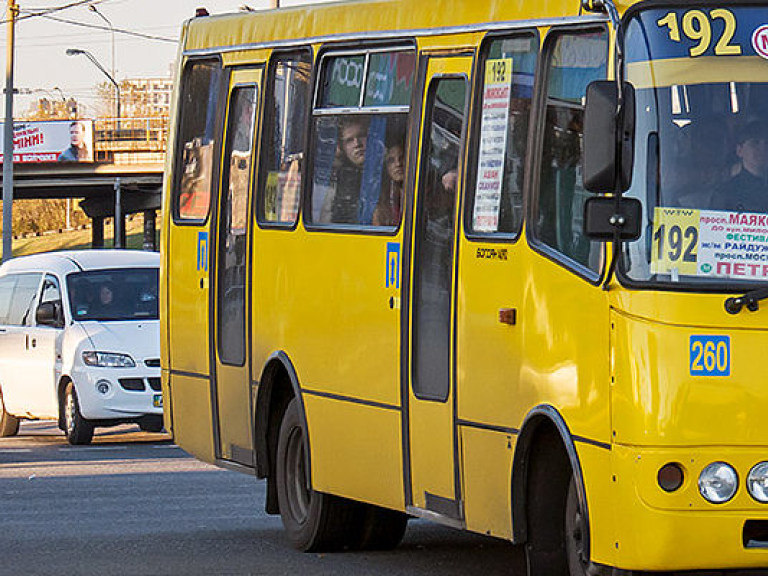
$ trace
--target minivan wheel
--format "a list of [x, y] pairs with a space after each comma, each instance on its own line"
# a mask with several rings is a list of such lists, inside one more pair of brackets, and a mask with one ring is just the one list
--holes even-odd
[[84, 418], [81, 413], [76, 391], [72, 382], [67, 384], [65, 392], [65, 432], [69, 443], [73, 445], [83, 445], [90, 444], [93, 438], [94, 428], [93, 424]]
[[19, 419], [6, 412], [3, 400], [2, 394], [0, 391], [0, 437], [5, 437], [14, 436], [18, 434], [20, 422]]
[[155, 433], [159, 433], [163, 431], [164, 427], [163, 417], [159, 415], [149, 415], [141, 418], [138, 422], [139, 427], [142, 431], [146, 432]]

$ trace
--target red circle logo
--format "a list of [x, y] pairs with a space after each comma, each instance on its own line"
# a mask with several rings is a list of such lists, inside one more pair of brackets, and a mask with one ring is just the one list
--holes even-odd
[[752, 45], [758, 55], [764, 58], [768, 59], [768, 25], [763, 25], [755, 30], [752, 37]]

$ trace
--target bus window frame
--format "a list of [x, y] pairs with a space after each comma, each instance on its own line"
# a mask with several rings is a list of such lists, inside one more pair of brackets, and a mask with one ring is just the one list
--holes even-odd
[[[252, 178], [253, 186], [253, 199], [251, 217], [259, 229], [292, 231], [296, 230], [303, 218], [307, 175], [310, 156], [312, 108], [314, 95], [312, 93], [317, 73], [317, 67], [315, 53], [311, 45], [302, 45], [278, 50], [273, 50], [264, 69], [265, 73], [262, 90], [262, 111], [259, 122], [259, 132], [256, 139], [258, 143], [258, 158], [255, 164], [256, 170], [255, 178]], [[307, 125], [304, 130], [303, 140], [304, 154], [304, 160], [300, 176], [300, 185], [298, 193], [298, 207], [296, 217], [292, 223], [278, 222], [269, 222], [263, 218], [261, 203], [265, 194], [267, 173], [266, 166], [267, 156], [261, 152], [268, 146], [267, 135], [265, 127], [275, 122], [267, 108], [267, 95], [273, 93], [275, 85], [274, 76], [274, 71], [279, 61], [284, 61], [285, 57], [296, 56], [302, 53], [309, 55], [310, 75], [307, 103], [306, 118]]]
[[[317, 223], [306, 219], [304, 215], [312, 210], [312, 188], [304, 183], [302, 203], [302, 222], [305, 229], [310, 232], [392, 237], [397, 235], [404, 224], [409, 196], [409, 183], [413, 183], [412, 174], [412, 157], [409, 147], [414, 145], [411, 136], [414, 119], [413, 111], [421, 109], [418, 99], [420, 92], [420, 56], [416, 39], [410, 36], [391, 40], [380, 40], [355, 42], [350, 40], [340, 44], [326, 44], [318, 52], [314, 74], [314, 91], [310, 115], [308, 163], [304, 166], [310, 180], [314, 174], [315, 155], [312, 146], [316, 137], [315, 119], [324, 116], [367, 116], [386, 113], [401, 114], [405, 117], [404, 146], [405, 177], [399, 222], [393, 226], [385, 226], [333, 223]], [[363, 106], [367, 84], [369, 56], [374, 53], [405, 52], [411, 51], [414, 56], [414, 74], [409, 106]], [[357, 107], [334, 107], [319, 108], [317, 104], [322, 94], [323, 82], [328, 69], [324, 64], [327, 58], [349, 55], [351, 56], [365, 54], [364, 84]]]
[[[535, 150], [532, 145], [538, 127], [536, 106], [538, 77], [540, 73], [539, 66], [542, 56], [541, 34], [538, 28], [529, 26], [506, 30], [489, 32], [481, 41], [478, 51], [474, 83], [471, 88], [476, 95], [470, 115], [472, 129], [467, 143], [468, 153], [466, 171], [462, 222], [465, 238], [473, 242], [515, 244], [521, 239], [523, 228], [528, 218], [528, 206], [531, 202], [531, 183], [533, 176], [533, 165], [535, 157]], [[484, 85], [484, 74], [481, 68], [486, 61], [491, 45], [494, 41], [522, 37], [529, 36], [536, 45], [536, 65], [534, 69], [534, 82], [530, 105], [528, 128], [526, 136], [526, 152], [523, 161], [522, 207], [519, 224], [514, 232], [475, 232], [472, 227], [478, 169], [479, 144], [481, 136], [482, 102], [482, 89]]]
[[553, 49], [557, 39], [564, 35], [576, 33], [605, 32], [606, 36], [605, 50], [606, 54], [606, 78], [611, 70], [611, 31], [606, 23], [585, 23], [550, 27], [544, 37], [536, 70], [533, 109], [533, 138], [528, 141], [533, 144], [528, 193], [528, 204], [524, 217], [527, 223], [525, 227], [525, 237], [532, 250], [537, 253], [595, 286], [601, 285], [607, 270], [609, 256], [606, 242], [601, 243], [602, 258], [599, 271], [595, 271], [545, 243], [537, 237], [530, 223], [535, 221], [538, 213], [546, 117], [550, 65]]
[[[216, 54], [199, 57], [190, 57], [185, 61], [180, 81], [180, 88], [177, 100], [179, 111], [176, 115], [176, 123], [174, 127], [174, 133], [175, 149], [171, 152], [175, 155], [172, 161], [173, 169], [171, 181], [171, 218], [173, 226], [185, 226], [196, 227], [207, 226], [210, 221], [214, 203], [217, 201], [220, 186], [219, 179], [221, 175], [220, 164], [216, 159], [221, 157], [223, 149], [222, 139], [224, 135], [224, 123], [226, 119], [226, 106], [219, 105], [220, 101], [228, 102], [231, 68], [224, 66], [221, 55]], [[180, 141], [181, 126], [184, 115], [183, 102], [183, 95], [187, 87], [188, 69], [201, 62], [213, 62], [217, 64], [220, 72], [214, 130], [215, 138], [211, 168], [211, 187], [206, 217], [201, 219], [185, 218], [180, 217], [180, 192], [182, 172], [181, 153], [183, 147]]]

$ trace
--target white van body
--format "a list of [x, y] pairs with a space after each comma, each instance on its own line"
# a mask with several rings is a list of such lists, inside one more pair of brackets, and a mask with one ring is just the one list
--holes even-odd
[[[160, 364], [159, 321], [157, 315], [157, 287], [141, 280], [156, 278], [159, 270], [159, 253], [124, 250], [85, 250], [47, 253], [15, 258], [0, 266], [0, 391], [4, 421], [5, 435], [14, 434], [13, 421], [20, 419], [57, 419], [72, 443], [89, 443], [93, 427], [135, 421], [144, 429], [162, 429], [162, 399], [160, 387]], [[130, 312], [121, 311], [120, 316], [95, 319], [88, 309], [95, 302], [75, 295], [86, 286], [93, 290], [108, 280], [112, 282], [109, 286], [118, 296], [113, 304]], [[70, 429], [79, 422], [91, 432], [73, 439]], [[55, 312], [55, 319], [45, 318], [44, 305]], [[69, 383], [74, 392], [67, 395]]]

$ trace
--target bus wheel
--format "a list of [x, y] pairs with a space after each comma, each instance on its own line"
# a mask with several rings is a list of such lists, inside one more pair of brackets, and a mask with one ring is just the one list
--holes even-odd
[[306, 465], [304, 431], [299, 414], [298, 403], [295, 397], [289, 404], [284, 414], [279, 433], [276, 457], [276, 476], [278, 501], [281, 518], [289, 540], [297, 549], [308, 552], [333, 551], [351, 547], [352, 539], [358, 531], [359, 523], [355, 522], [357, 509], [355, 503], [344, 499], [312, 490], [309, 485], [310, 472]]
[[19, 419], [6, 412], [2, 396], [2, 392], [0, 392], [0, 437], [8, 437], [17, 435], [19, 430]]
[[94, 428], [93, 424], [85, 419], [81, 414], [76, 391], [72, 382], [68, 382], [65, 392], [65, 433], [70, 444], [75, 445], [81, 445], [90, 444], [93, 438]]
[[404, 513], [372, 505], [364, 505], [363, 509], [358, 541], [354, 547], [359, 550], [387, 550], [395, 548], [402, 541], [407, 527], [408, 515]]
[[587, 557], [586, 544], [586, 520], [579, 504], [575, 481], [572, 477], [568, 487], [565, 515], [565, 546], [570, 576], [586, 576], [588, 567]]

